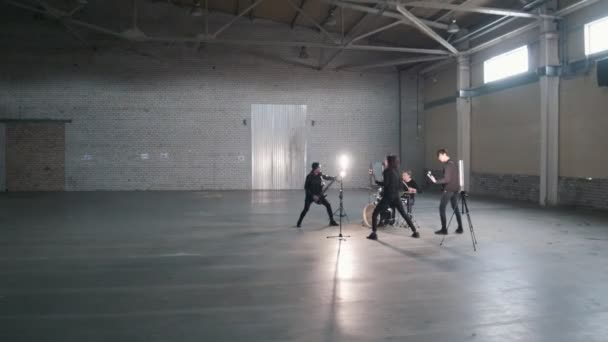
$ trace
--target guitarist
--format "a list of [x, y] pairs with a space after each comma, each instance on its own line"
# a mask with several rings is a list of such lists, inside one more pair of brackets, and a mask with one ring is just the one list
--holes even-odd
[[319, 162], [314, 162], [312, 165], [312, 171], [306, 176], [305, 187], [306, 194], [305, 201], [305, 205], [297, 223], [297, 227], [300, 228], [303, 219], [313, 202], [319, 205], [325, 205], [330, 221], [330, 226], [338, 226], [333, 217], [333, 212], [330, 203], [326, 200], [323, 189], [323, 180], [335, 180], [335, 177], [332, 177], [322, 174]]
[[[404, 219], [412, 231], [413, 232], [411, 236], [414, 238], [419, 238], [419, 234], [417, 231], [415, 226], [410, 218], [406, 213], [399, 197], [400, 182], [399, 178], [398, 163], [397, 159], [395, 155], [387, 155], [385, 162], [385, 168], [383, 172], [383, 181], [376, 181], [376, 184], [383, 187], [383, 197], [374, 210], [372, 217], [372, 233], [366, 238], [373, 240], [377, 240], [377, 229], [378, 215], [390, 207], [396, 208]], [[370, 174], [375, 178], [372, 170], [370, 170]]]

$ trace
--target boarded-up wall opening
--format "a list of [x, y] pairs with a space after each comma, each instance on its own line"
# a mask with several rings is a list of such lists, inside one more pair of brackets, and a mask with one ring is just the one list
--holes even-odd
[[63, 191], [65, 180], [65, 128], [63, 122], [12, 122], [6, 124], [6, 185], [7, 191], [15, 192], [20, 191]]

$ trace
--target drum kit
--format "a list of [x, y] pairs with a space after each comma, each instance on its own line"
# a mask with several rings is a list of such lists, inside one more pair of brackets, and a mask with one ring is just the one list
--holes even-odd
[[[383, 195], [383, 187], [378, 187], [374, 196], [371, 193], [372, 188], [370, 188], [369, 202], [363, 209], [362, 216], [364, 225], [370, 228], [372, 227], [372, 219], [373, 213], [376, 207], [382, 199]], [[389, 208], [379, 214], [378, 227], [382, 227], [391, 225], [404, 226], [406, 222], [402, 222], [402, 218], [398, 215], [393, 215], [394, 208]], [[413, 199], [409, 193], [405, 193], [401, 195], [401, 202], [406, 211], [407, 215], [411, 217], [411, 212], [413, 201]], [[397, 220], [393, 219], [394, 216]]]

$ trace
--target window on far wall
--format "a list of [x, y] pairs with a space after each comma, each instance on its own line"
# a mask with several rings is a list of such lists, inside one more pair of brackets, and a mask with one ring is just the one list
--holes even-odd
[[529, 70], [528, 55], [528, 46], [522, 46], [522, 47], [515, 49], [489, 59], [484, 62], [484, 83], [488, 83], [510, 77], [519, 74], [527, 72]]
[[585, 55], [589, 56], [600, 52], [608, 50], [608, 38], [606, 37], [608, 33], [608, 16], [603, 18], [589, 23], [584, 26], [585, 51]]

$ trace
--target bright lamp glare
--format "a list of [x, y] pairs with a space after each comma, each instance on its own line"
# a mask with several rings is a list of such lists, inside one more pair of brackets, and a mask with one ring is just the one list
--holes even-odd
[[464, 188], [464, 167], [463, 160], [459, 160], [459, 182], [461, 190], [465, 189]]
[[349, 164], [349, 160], [348, 156], [344, 155], [342, 155], [339, 160], [340, 167], [342, 170], [346, 170], [348, 168]]
[[341, 172], [340, 170], [340, 177], [343, 178], [346, 176], [346, 171], [342, 170]]

